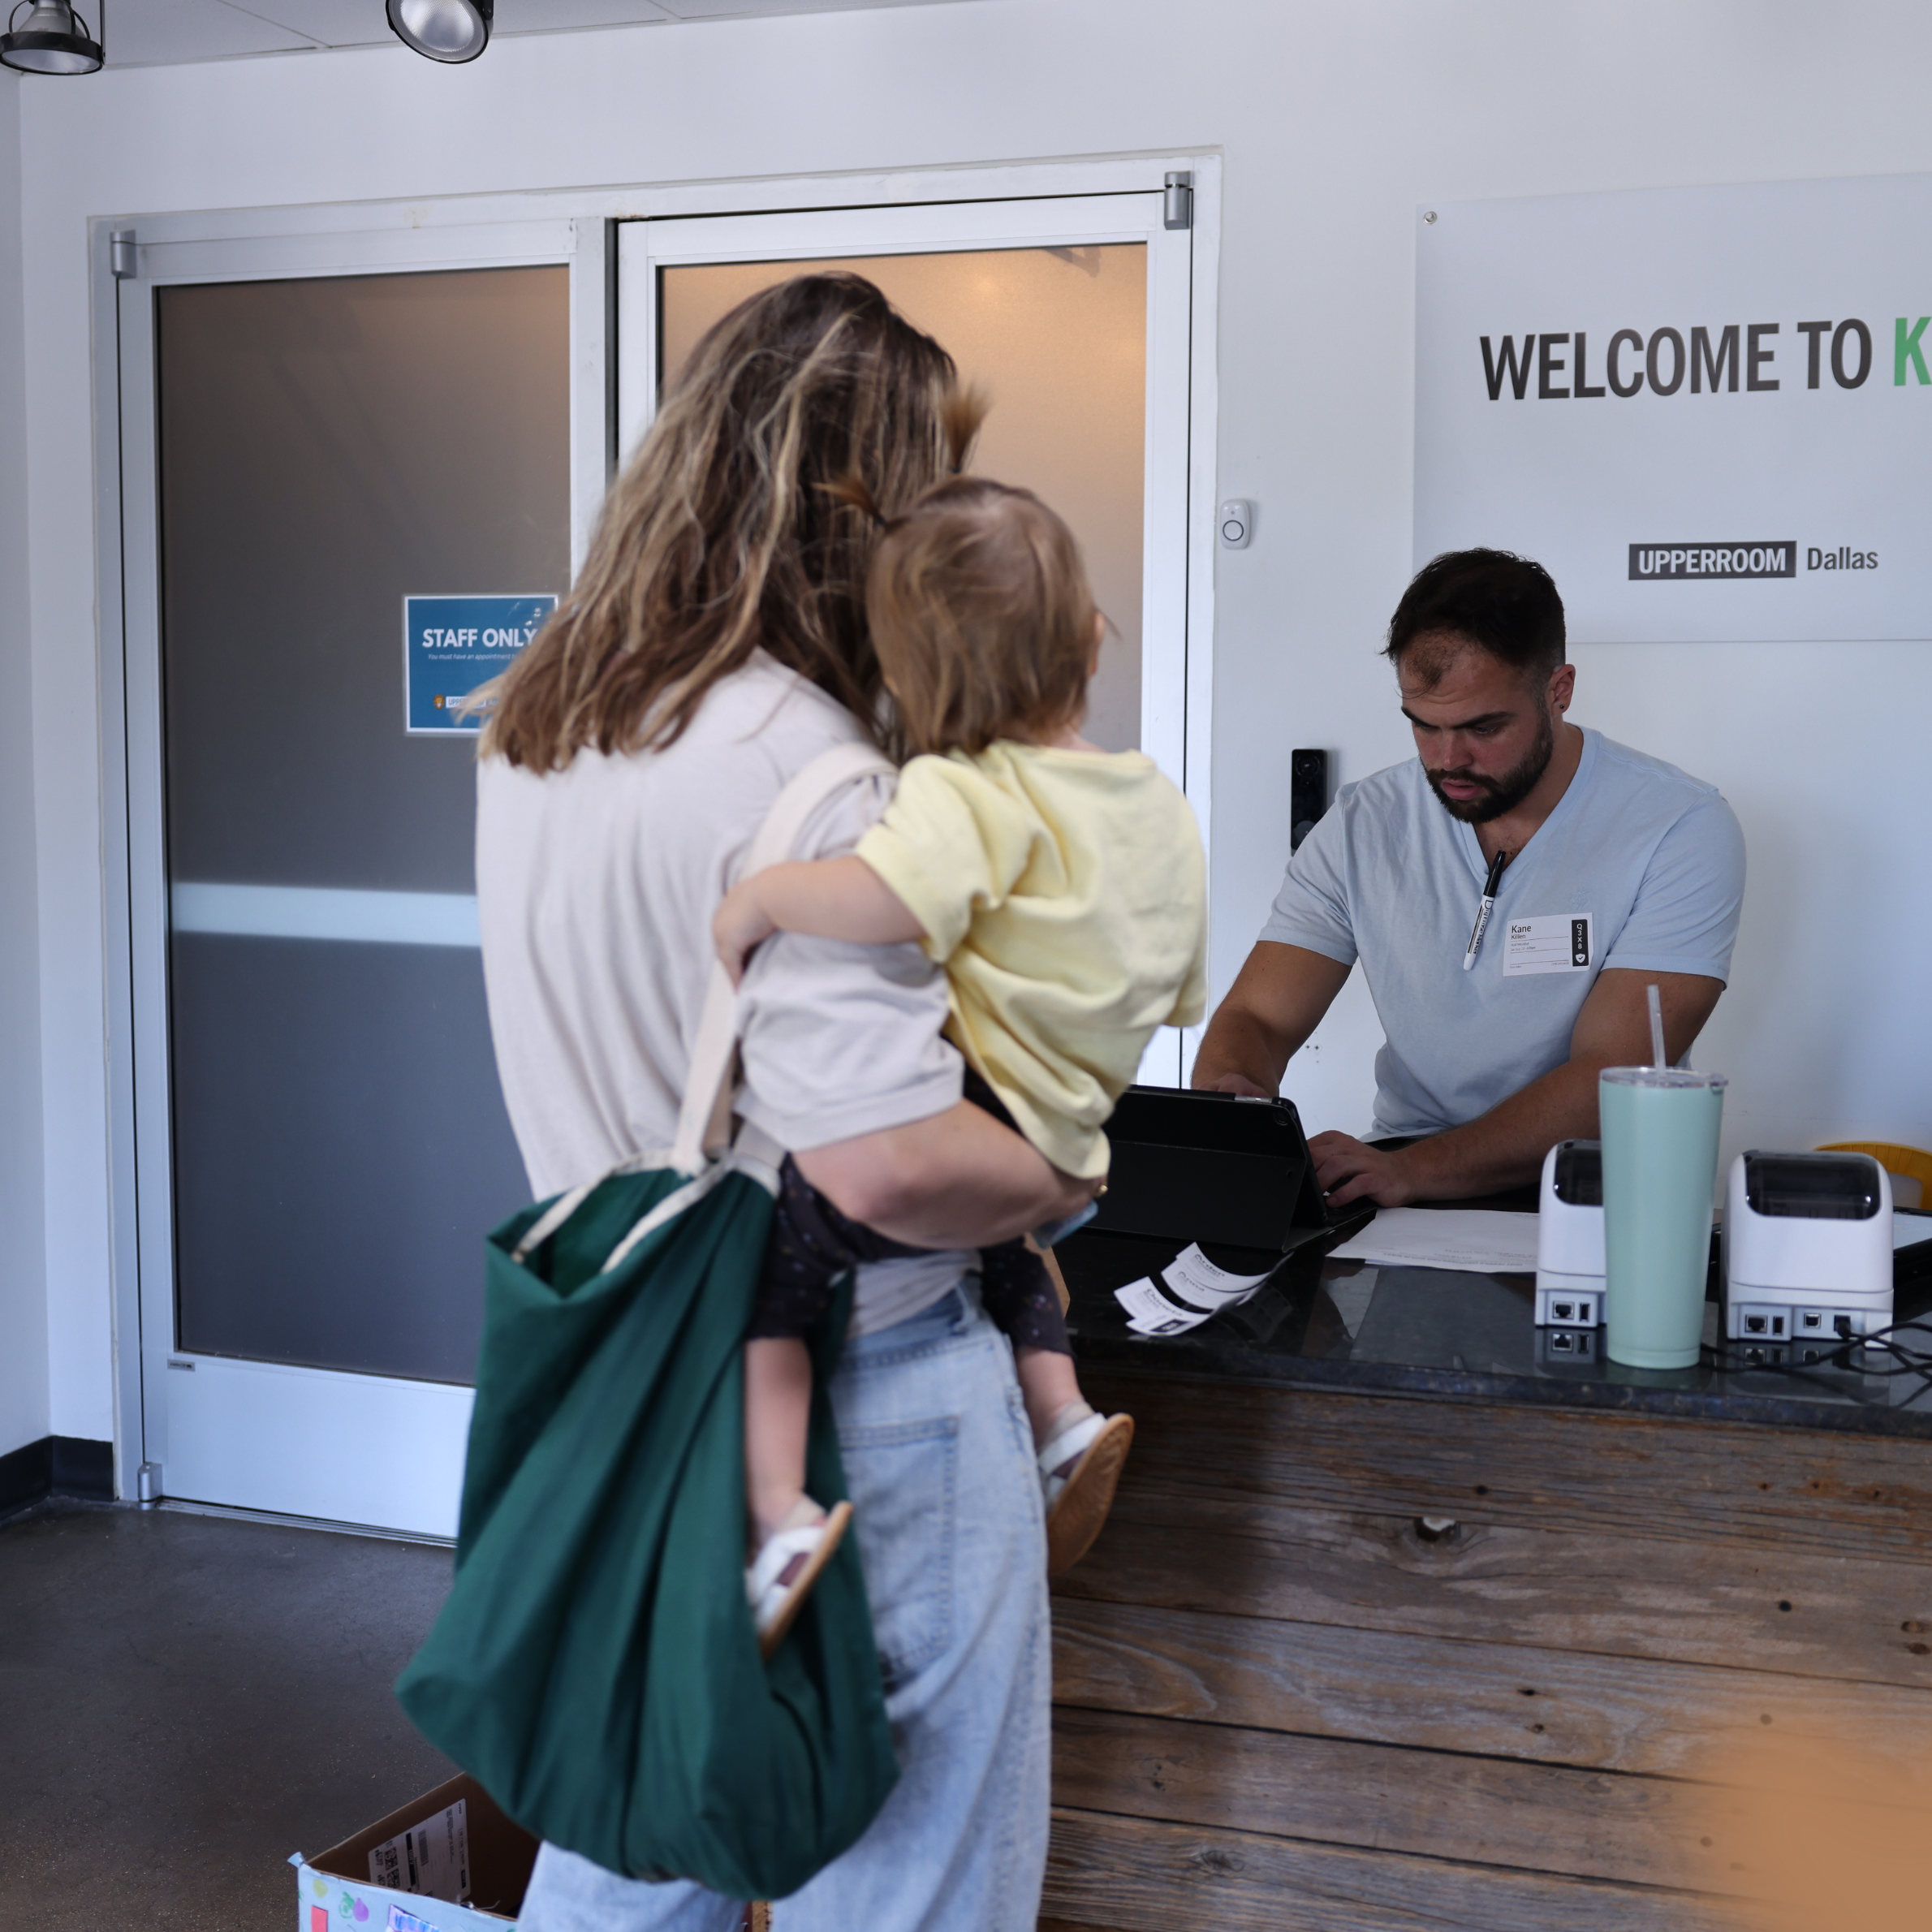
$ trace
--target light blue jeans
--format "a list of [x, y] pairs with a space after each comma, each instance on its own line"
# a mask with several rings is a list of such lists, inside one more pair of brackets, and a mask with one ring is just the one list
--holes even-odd
[[[973, 1277], [916, 1317], [848, 1344], [831, 1388], [902, 1778], [860, 1841], [774, 1910], [774, 1932], [1033, 1932], [1038, 1911], [1048, 1834], [1050, 1657], [1041, 1494], [1033, 1447], [1007, 1343], [978, 1308]], [[744, 1908], [692, 1882], [648, 1883], [618, 1876], [548, 1843], [541, 1850], [518, 1923], [519, 1932], [732, 1932]]]

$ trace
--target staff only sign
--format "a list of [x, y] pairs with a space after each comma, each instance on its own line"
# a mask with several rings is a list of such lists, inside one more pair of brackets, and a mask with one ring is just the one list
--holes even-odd
[[1418, 213], [1415, 536], [1417, 563], [1444, 550], [1489, 544], [1537, 558], [1556, 576], [1575, 640], [1599, 641], [1919, 639], [1932, 636], [1932, 549], [1919, 530], [1926, 453], [1932, 443], [1932, 175], [1439, 205]]
[[403, 600], [405, 731], [411, 735], [481, 729], [481, 713], [464, 708], [464, 701], [477, 688], [506, 671], [557, 606], [554, 593], [517, 595], [407, 595]]

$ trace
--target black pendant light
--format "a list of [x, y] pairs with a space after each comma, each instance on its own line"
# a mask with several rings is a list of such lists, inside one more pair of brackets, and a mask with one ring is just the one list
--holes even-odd
[[393, 31], [412, 51], [444, 63], [464, 63], [477, 58], [487, 45], [494, 14], [494, 0], [386, 0], [387, 19]]
[[[18, 0], [10, 15], [6, 31], [0, 35], [0, 63], [24, 73], [83, 75], [99, 71], [105, 59], [101, 41], [93, 35], [68, 0]], [[104, 33], [104, 11], [96, 13]], [[23, 22], [19, 16], [31, 4], [31, 10]]]

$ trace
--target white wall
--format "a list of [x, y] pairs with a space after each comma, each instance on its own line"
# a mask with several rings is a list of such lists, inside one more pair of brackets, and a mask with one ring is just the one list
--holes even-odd
[[[442, 69], [391, 50], [139, 71], [25, 89], [27, 322], [32, 356], [33, 629], [49, 1244], [55, 1427], [71, 1434], [109, 1434], [109, 1371], [85, 222], [88, 215], [860, 170], [1218, 146], [1227, 157], [1220, 353], [1220, 493], [1257, 501], [1254, 547], [1220, 558], [1215, 742], [1214, 977], [1224, 985], [1260, 921], [1283, 854], [1291, 744], [1334, 747], [1345, 778], [1411, 754], [1375, 645], [1410, 567], [1413, 208], [1420, 201], [1932, 169], [1932, 43], [1906, 0], [1844, 0], [1828, 10], [1748, 0], [1652, 0], [1551, 7], [1542, 0], [978, 0], [972, 4], [502, 41], [472, 68]], [[1698, 1055], [1732, 1073], [1731, 1140], [1792, 1143], [1846, 1132], [1932, 1142], [1928, 1003], [1918, 987], [1929, 791], [1910, 735], [1932, 710], [1932, 650], [1917, 645], [1819, 652], [1798, 647], [1584, 651], [1576, 715], [1725, 784], [1753, 838], [1753, 880], [1734, 985]], [[1313, 1124], [1363, 1125], [1374, 1029], [1357, 985], [1290, 1078]]]
[[0, 69], [0, 1455], [49, 1434], [40, 1032], [32, 720], [28, 591], [26, 394], [21, 293], [19, 92], [17, 76]]

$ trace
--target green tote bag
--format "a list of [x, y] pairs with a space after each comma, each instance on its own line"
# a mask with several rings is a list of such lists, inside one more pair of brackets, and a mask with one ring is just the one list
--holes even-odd
[[[631, 1877], [692, 1878], [731, 1898], [785, 1897], [854, 1843], [897, 1779], [860, 1555], [848, 1534], [770, 1664], [761, 1664], [745, 1592], [743, 1342], [771, 1214], [779, 1152], [748, 1126], [727, 1146], [737, 1003], [721, 968], [713, 976], [675, 1146], [512, 1218], [488, 1237], [485, 1319], [462, 1499], [455, 1584], [440, 1617], [396, 1688], [411, 1720], [528, 1831]], [[810, 813], [841, 786], [887, 767], [871, 748], [851, 744], [814, 759], [783, 791], [746, 857], [747, 872], [789, 856]], [[828, 1505], [847, 1496], [827, 1387], [842, 1339], [850, 1291], [812, 1340], [816, 1373], [807, 1466], [810, 1494]]]

